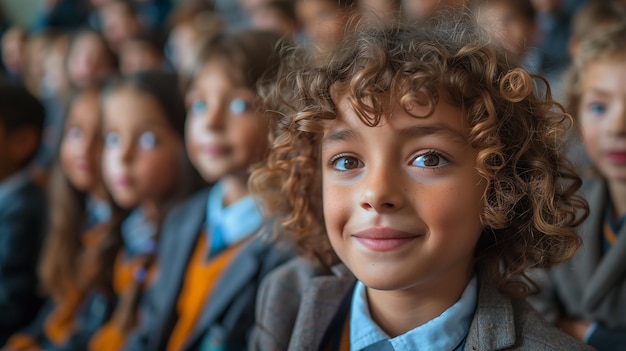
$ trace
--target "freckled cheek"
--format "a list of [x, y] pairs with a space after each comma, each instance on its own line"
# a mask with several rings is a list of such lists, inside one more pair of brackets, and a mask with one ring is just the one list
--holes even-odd
[[341, 235], [344, 229], [344, 227], [350, 219], [350, 216], [352, 212], [352, 195], [347, 187], [333, 186], [325, 185], [323, 192], [323, 210], [327, 229], [330, 235]]
[[433, 227], [449, 228], [451, 227], [463, 229], [467, 225], [479, 226], [482, 207], [482, 203], [481, 199], [484, 186], [473, 186], [469, 183], [463, 186], [440, 189], [431, 193], [428, 197], [428, 201], [423, 202], [421, 207], [422, 217], [426, 220], [429, 218]]

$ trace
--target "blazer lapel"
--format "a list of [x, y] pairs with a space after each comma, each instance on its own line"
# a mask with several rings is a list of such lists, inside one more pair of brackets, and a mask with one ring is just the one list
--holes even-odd
[[298, 335], [290, 340], [289, 350], [319, 350], [324, 333], [319, 330], [326, 331], [346, 294], [351, 291], [356, 281], [355, 278], [344, 265], [338, 265], [332, 268], [334, 275], [316, 277], [306, 289], [302, 297], [301, 309], [298, 313], [298, 315], [294, 328]]
[[266, 247], [264, 243], [258, 237], [244, 246], [231, 263], [223, 275], [226, 279], [219, 279], [204, 307], [202, 312], [191, 334], [185, 345], [190, 345], [196, 342], [198, 338], [202, 338], [210, 325], [216, 321], [233, 300], [237, 299], [239, 291], [254, 278], [259, 269], [261, 260]]
[[[158, 301], [164, 306], [170, 306], [172, 307], [163, 311], [167, 314], [162, 318], [170, 318], [167, 316], [172, 316], [177, 305], [176, 301], [184, 279], [189, 259], [195, 247], [199, 233], [201, 232], [205, 217], [207, 196], [198, 196], [186, 204], [185, 208], [180, 210], [181, 216], [173, 218], [171, 222], [164, 229], [168, 231], [162, 234], [170, 236], [160, 243], [170, 246], [165, 248], [159, 262], [159, 276], [158, 281], [164, 282], [158, 286], [157, 296], [164, 296]], [[208, 194], [208, 192], [203, 191], [202, 194]]]
[[601, 239], [604, 221], [604, 212], [606, 200], [605, 185], [601, 183], [594, 191], [589, 198], [590, 208], [594, 211], [601, 211], [600, 215], [594, 216], [594, 221], [590, 221], [589, 225], [592, 225], [585, 232], [590, 236], [586, 238], [586, 243], [590, 246], [598, 257], [594, 262], [584, 262], [590, 267], [596, 268], [586, 285], [586, 289], [583, 296], [583, 303], [590, 308], [594, 308], [598, 306], [614, 284], [623, 277], [626, 270], [626, 227], [622, 228], [618, 236], [618, 240], [604, 256], [600, 260], [601, 244]]

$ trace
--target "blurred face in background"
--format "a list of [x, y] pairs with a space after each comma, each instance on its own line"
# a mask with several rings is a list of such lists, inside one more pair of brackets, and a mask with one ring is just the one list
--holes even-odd
[[78, 37], [72, 45], [68, 54], [67, 62], [68, 76], [71, 83], [78, 88], [82, 88], [100, 81], [114, 71], [112, 59], [107, 50], [105, 44], [97, 34], [89, 32], [85, 32]]
[[6, 69], [13, 74], [22, 74], [25, 58], [25, 54], [26, 34], [22, 28], [10, 28], [2, 37], [2, 59]]
[[170, 125], [160, 104], [153, 96], [127, 85], [118, 88], [103, 100], [103, 130], [104, 134], [103, 175], [106, 185], [116, 204], [125, 209], [146, 205], [150, 207], [161, 204], [175, 192], [177, 183], [180, 179], [179, 175], [185, 161], [184, 144], [182, 138]]
[[100, 10], [100, 16], [102, 23], [102, 32], [112, 50], [117, 52], [123, 42], [139, 32], [140, 30], [140, 25], [137, 17], [132, 8], [129, 8], [129, 5], [122, 2], [116, 1], [102, 7]]
[[581, 75], [580, 87], [581, 91], [579, 110], [579, 121], [585, 147], [589, 156], [601, 174], [606, 178], [609, 185], [626, 184], [626, 84], [626, 51], [616, 56], [599, 59], [588, 63]]
[[342, 39], [344, 35], [345, 28], [349, 15], [345, 9], [338, 5], [336, 1], [332, 0], [298, 0], [295, 6], [296, 16], [306, 35], [309, 39], [313, 47], [322, 52], [327, 52], [335, 48]]
[[144, 70], [157, 69], [163, 67], [164, 63], [164, 59], [162, 53], [158, 51], [147, 43], [130, 39], [132, 40], [126, 40], [121, 46], [119, 52], [119, 66], [121, 74], [129, 74], [135, 72]]
[[100, 131], [100, 94], [95, 91], [87, 91], [78, 97], [70, 107], [60, 148], [60, 159], [63, 170], [72, 185], [80, 191], [90, 193], [103, 188], [100, 168], [102, 149], [102, 139]]
[[503, 47], [520, 58], [526, 52], [528, 45], [534, 36], [534, 24], [531, 19], [525, 17], [511, 2], [520, 0], [506, 0], [500, 1], [487, 2], [480, 8], [477, 14], [477, 20], [480, 26], [494, 39]]
[[267, 148], [267, 140], [268, 126], [259, 110], [259, 99], [256, 93], [244, 84], [240, 71], [218, 60], [212, 60], [204, 64], [187, 95], [188, 115], [186, 129], [186, 143], [189, 156], [195, 167], [207, 182], [213, 182], [226, 177], [239, 177], [246, 179], [251, 165], [261, 160]]
[[412, 19], [416, 19], [425, 18], [433, 14], [436, 10], [448, 7], [457, 8], [465, 5], [468, 0], [402, 0], [402, 10], [404, 16]]

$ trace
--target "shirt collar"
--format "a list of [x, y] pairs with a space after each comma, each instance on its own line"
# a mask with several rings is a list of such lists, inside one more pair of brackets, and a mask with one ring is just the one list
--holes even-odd
[[87, 229], [94, 227], [96, 225], [107, 222], [111, 218], [112, 212], [111, 206], [109, 202], [102, 200], [89, 196], [87, 196], [85, 205], [87, 217], [86, 226]]
[[0, 182], [0, 201], [1, 201], [8, 197], [11, 193], [15, 191], [27, 183], [31, 179], [28, 175], [28, 170], [22, 170], [12, 175], [4, 180], [5, 181]]
[[365, 286], [362, 282], [357, 281], [353, 294], [350, 317], [350, 334], [351, 350], [360, 350], [384, 339], [388, 339], [396, 351], [407, 350], [456, 350], [468, 333], [477, 303], [477, 278], [475, 274], [466, 287], [460, 299], [439, 316], [401, 335], [391, 339], [373, 321], [369, 312]]
[[[226, 207], [223, 206], [225, 193], [223, 182], [217, 182], [211, 189], [208, 196], [207, 211], [207, 234], [209, 235], [212, 248], [212, 252], [228, 247], [258, 231], [262, 224], [262, 214], [256, 204], [253, 197], [249, 195], [242, 198]], [[214, 245], [219, 246], [213, 250]]]
[[156, 248], [156, 241], [157, 227], [155, 223], [147, 218], [145, 214], [140, 208], [135, 208], [122, 223], [120, 229], [124, 245], [124, 247], [130, 256], [137, 254], [149, 254], [154, 252]]

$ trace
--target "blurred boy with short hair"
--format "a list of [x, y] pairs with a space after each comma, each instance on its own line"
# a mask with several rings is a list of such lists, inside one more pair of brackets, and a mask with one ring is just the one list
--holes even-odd
[[30, 321], [36, 314], [41, 302], [36, 292], [37, 284], [36, 266], [41, 245], [45, 214], [45, 198], [43, 190], [34, 185], [28, 174], [28, 166], [40, 144], [45, 113], [42, 104], [23, 87], [0, 81], [0, 312], [0, 347], [5, 343], [7, 337]]

